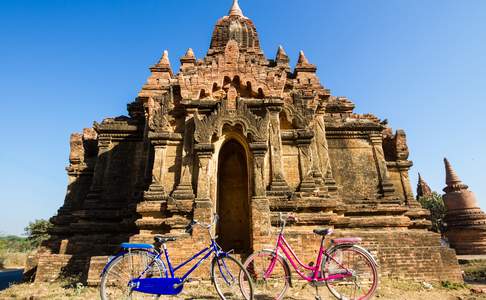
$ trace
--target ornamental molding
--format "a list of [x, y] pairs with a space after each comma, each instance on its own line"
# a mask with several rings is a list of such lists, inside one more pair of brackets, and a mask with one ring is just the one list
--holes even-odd
[[255, 142], [266, 142], [268, 138], [269, 114], [267, 110], [263, 118], [253, 114], [244, 102], [239, 100], [236, 109], [228, 109], [227, 103], [219, 104], [214, 112], [201, 118], [197, 111], [194, 113], [195, 130], [194, 137], [197, 143], [210, 144], [213, 135], [216, 134], [219, 138], [223, 133], [223, 129], [224, 125], [228, 125], [233, 126], [240, 125], [245, 136]]

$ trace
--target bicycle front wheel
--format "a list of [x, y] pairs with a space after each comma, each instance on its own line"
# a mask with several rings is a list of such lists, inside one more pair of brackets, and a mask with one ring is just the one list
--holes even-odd
[[250, 255], [247, 259], [244, 264], [245, 269], [248, 271], [253, 282], [254, 288], [254, 295], [255, 299], [274, 299], [279, 300], [283, 298], [290, 284], [290, 271], [284, 259], [279, 256], [274, 260], [276, 254], [272, 251], [267, 250], [263, 250]]
[[329, 255], [323, 267], [323, 271], [326, 277], [337, 275], [344, 275], [340, 278], [326, 281], [326, 284], [330, 292], [338, 299], [361, 300], [370, 299], [376, 291], [378, 284], [378, 273], [376, 264], [371, 258], [371, 254], [360, 247], [352, 245], [339, 245], [330, 250]]
[[225, 255], [219, 257], [215, 256], [212, 261], [211, 268], [211, 275], [213, 283], [218, 294], [221, 299], [238, 299], [253, 300], [253, 285], [249, 275], [241, 263], [236, 259], [229, 255]]
[[[156, 257], [154, 253], [140, 250], [133, 250], [118, 257], [111, 261], [107, 269], [101, 278], [100, 295], [102, 300], [129, 299], [159, 299], [159, 295], [150, 295], [132, 291], [129, 285], [130, 280], [136, 278], [161, 278], [165, 276], [164, 267], [161, 262], [155, 259]], [[147, 271], [140, 277], [140, 276], [147, 268]], [[151, 267], [147, 267], [152, 263]]]

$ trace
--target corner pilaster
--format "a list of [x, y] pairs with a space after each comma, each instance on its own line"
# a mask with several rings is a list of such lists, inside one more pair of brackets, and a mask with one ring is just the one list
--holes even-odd
[[299, 191], [305, 193], [312, 193], [316, 191], [316, 184], [313, 176], [312, 163], [311, 143], [314, 136], [311, 130], [299, 130], [298, 133], [297, 145], [299, 153], [299, 166], [300, 170], [301, 182], [299, 187]]
[[370, 141], [372, 146], [375, 162], [377, 166], [377, 170], [380, 184], [380, 188], [379, 193], [382, 197], [386, 199], [394, 196], [395, 190], [393, 184], [390, 180], [388, 173], [385, 156], [384, 154], [382, 140], [382, 135], [373, 133], [370, 136]]
[[197, 196], [195, 200], [194, 213], [194, 219], [206, 223], [210, 222], [212, 217], [212, 208], [213, 206], [210, 197], [210, 180], [211, 176], [210, 171], [210, 162], [212, 158], [214, 150], [214, 146], [210, 144], [199, 143], [194, 146], [194, 149], [196, 153], [198, 164], [197, 192]]
[[280, 122], [279, 115], [282, 110], [281, 106], [268, 106], [268, 112], [270, 116], [269, 121], [269, 129], [270, 133], [269, 137], [270, 145], [271, 173], [271, 182], [268, 194], [274, 196], [286, 196], [290, 194], [290, 189], [287, 183], [284, 178], [283, 172], [282, 161], [282, 144], [280, 128]]

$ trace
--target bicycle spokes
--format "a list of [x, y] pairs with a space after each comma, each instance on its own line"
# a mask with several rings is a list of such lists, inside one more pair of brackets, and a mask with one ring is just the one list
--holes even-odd
[[225, 260], [223, 259], [218, 259], [217, 261], [219, 270], [221, 275], [225, 282], [229, 285], [234, 284], [235, 280], [234, 276], [233, 275], [226, 264]]
[[[326, 263], [326, 275], [331, 278], [327, 283], [330, 290], [336, 297], [344, 299], [368, 299], [376, 288], [377, 280], [377, 273], [374, 264], [370, 261], [368, 257], [357, 248], [351, 247], [346, 247], [348, 248], [337, 249], [329, 255], [331, 256]], [[336, 276], [335, 279], [331, 277]]]
[[219, 295], [224, 299], [252, 299], [252, 284], [249, 276], [243, 267], [244, 266], [231, 256], [223, 256], [221, 257], [216, 257], [213, 261], [212, 275], [213, 281]]
[[270, 251], [261, 251], [263, 252], [258, 252], [250, 256], [245, 263], [245, 267], [253, 280], [254, 290], [254, 295], [255, 299], [282, 299], [286, 291], [290, 284], [289, 279], [290, 276], [289, 271], [286, 267], [283, 260]]

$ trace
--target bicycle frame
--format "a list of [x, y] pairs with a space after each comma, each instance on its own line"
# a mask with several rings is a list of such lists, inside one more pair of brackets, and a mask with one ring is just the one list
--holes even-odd
[[[274, 252], [275, 254], [267, 270], [264, 275], [264, 278], [268, 278], [271, 274], [278, 258], [278, 251], [281, 250], [294, 269], [299, 275], [303, 279], [309, 282], [318, 282], [334, 280], [352, 276], [351, 272], [332, 257], [329, 254], [327, 250], [324, 246], [324, 238], [322, 239], [318, 255], [314, 266], [307, 265], [302, 263], [286, 240], [283, 234], [283, 230], [281, 230], [280, 234], [279, 234]], [[325, 277], [320, 273], [324, 255], [327, 259], [331, 259], [337, 263], [341, 267], [346, 270], [346, 274], [336, 274]], [[311, 276], [307, 276], [299, 269], [299, 265], [306, 270], [311, 271]]]
[[[176, 271], [183, 267], [192, 261], [196, 259], [201, 256], [204, 256], [196, 262], [190, 269], [180, 278], [182, 283], [185, 282], [190, 275], [194, 271], [212, 254], [215, 253], [218, 257], [222, 255], [226, 255], [226, 253], [220, 250], [215, 240], [211, 238], [211, 245], [200, 251], [189, 259], [174, 267], [173, 266], [169, 256], [167, 246], [163, 243], [163, 251], [157, 254], [151, 263], [147, 265], [146, 269], [139, 275], [138, 279], [140, 279], [152, 266], [156, 261], [161, 261], [161, 256], [164, 254], [169, 270], [171, 278], [176, 278], [175, 275]], [[167, 271], [165, 269], [166, 277], [168, 277]]]

